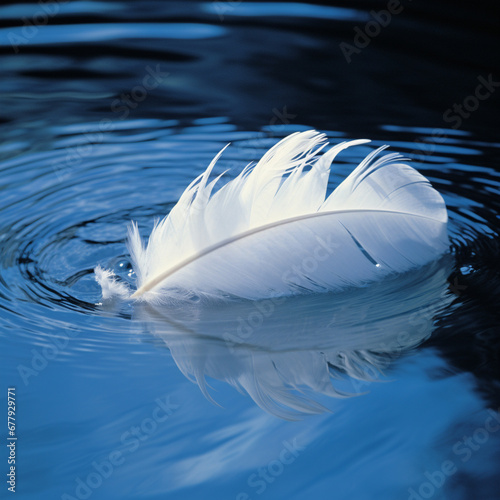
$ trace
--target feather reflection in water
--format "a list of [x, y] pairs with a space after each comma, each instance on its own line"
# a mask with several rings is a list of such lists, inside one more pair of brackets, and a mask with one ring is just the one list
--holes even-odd
[[257, 405], [269, 413], [285, 419], [296, 419], [308, 414], [320, 413], [328, 409], [319, 400], [325, 400], [324, 396], [345, 397], [357, 394], [355, 380], [373, 381], [395, 359], [417, 346], [431, 335], [436, 314], [453, 300], [446, 280], [450, 272], [450, 259], [446, 258], [425, 268], [366, 287], [337, 294], [318, 294], [259, 301], [237, 301], [211, 304], [197, 303], [177, 308], [156, 307], [150, 304], [136, 305], [137, 318], [145, 322], [147, 330], [165, 342], [181, 372], [189, 379], [197, 383], [206, 397], [213, 401], [207, 389], [206, 377], [224, 381], [251, 397]]

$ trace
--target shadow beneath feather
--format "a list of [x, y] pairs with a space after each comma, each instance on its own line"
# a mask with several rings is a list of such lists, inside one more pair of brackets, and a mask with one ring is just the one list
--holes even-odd
[[453, 266], [449, 256], [429, 266], [367, 287], [336, 294], [309, 295], [254, 301], [227, 302], [208, 305], [200, 303], [181, 307], [154, 306], [149, 304], [139, 304], [133, 316], [144, 322], [145, 329], [165, 343], [178, 367], [187, 378], [197, 383], [205, 396], [213, 401], [207, 389], [206, 377], [222, 380], [250, 396], [259, 407], [272, 414], [285, 419], [296, 419], [308, 414], [322, 413], [328, 409], [318, 401], [326, 397], [346, 397], [360, 394], [372, 382], [376, 381], [393, 361], [431, 336], [435, 316], [454, 299], [446, 282]]

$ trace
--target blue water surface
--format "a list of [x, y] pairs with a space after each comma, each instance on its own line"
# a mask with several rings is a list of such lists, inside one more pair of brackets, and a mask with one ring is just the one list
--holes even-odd
[[[8, 474], [7, 391], [15, 387], [16, 489], [17, 499], [335, 499], [500, 499], [498, 480], [500, 463], [499, 330], [499, 231], [500, 189], [498, 123], [498, 29], [486, 8], [462, 8], [451, 2], [405, 2], [381, 24], [373, 14], [387, 9], [387, 3], [183, 2], [177, 1], [5, 3], [0, 7], [0, 244], [0, 310], [2, 439], [1, 472]], [[194, 302], [183, 308], [150, 309], [129, 304], [104, 305], [92, 270], [98, 264], [113, 269], [122, 280], [135, 282], [125, 242], [129, 221], [137, 221], [144, 235], [174, 206], [185, 188], [226, 144], [231, 143], [213, 170], [232, 178], [288, 133], [314, 128], [326, 133], [331, 143], [367, 137], [373, 142], [344, 151], [336, 161], [328, 188], [334, 189], [370, 151], [386, 143], [409, 159], [443, 195], [449, 211], [450, 254], [426, 268], [365, 288], [334, 295], [299, 297], [281, 302], [239, 303], [205, 306]], [[1, 494], [11, 495], [4, 479]]]

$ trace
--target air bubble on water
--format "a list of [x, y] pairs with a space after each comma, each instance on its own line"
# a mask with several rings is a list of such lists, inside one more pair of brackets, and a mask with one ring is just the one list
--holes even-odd
[[464, 275], [468, 275], [474, 272], [476, 270], [470, 265], [465, 265], [467, 266], [462, 266], [460, 269], [461, 274]]

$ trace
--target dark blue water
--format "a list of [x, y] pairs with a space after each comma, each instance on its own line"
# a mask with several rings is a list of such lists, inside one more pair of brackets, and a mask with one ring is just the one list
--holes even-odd
[[[2, 432], [1, 472], [7, 475], [7, 390], [16, 388], [16, 494], [21, 499], [404, 499], [500, 499], [498, 481], [500, 466], [499, 327], [500, 223], [498, 16], [484, 3], [462, 8], [451, 2], [403, 2], [387, 13], [387, 3], [312, 4], [233, 1], [197, 2], [84, 1], [1, 5], [0, 10], [0, 242], [0, 309]], [[407, 156], [444, 196], [450, 214], [451, 255], [427, 268], [367, 288], [336, 295], [201, 307], [194, 303], [180, 310], [155, 310], [128, 305], [111, 308], [100, 305], [100, 290], [92, 274], [97, 263], [113, 269], [125, 280], [133, 281], [124, 238], [129, 220], [137, 220], [144, 234], [174, 206], [183, 190], [225, 144], [232, 142], [213, 172], [234, 175], [288, 133], [313, 127], [326, 132], [331, 142], [366, 137], [374, 142], [342, 153], [332, 176], [332, 189], [372, 149], [384, 143]], [[8, 482], [2, 481], [1, 492], [8, 498]]]

